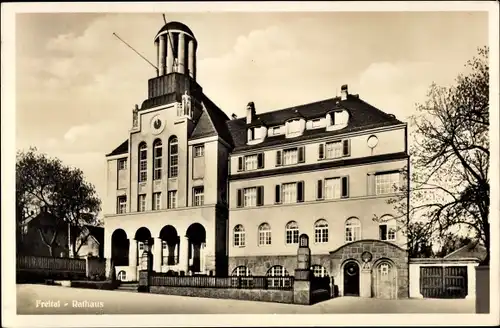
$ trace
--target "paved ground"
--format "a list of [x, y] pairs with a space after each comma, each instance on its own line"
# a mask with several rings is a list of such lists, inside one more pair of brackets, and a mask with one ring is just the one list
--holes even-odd
[[[333, 299], [310, 306], [247, 301], [213, 299], [151, 294], [71, 288], [67, 287], [23, 284], [17, 286], [17, 314], [313, 314], [336, 313], [474, 313], [474, 302], [470, 300], [448, 300], [426, 299], [387, 300], [367, 299], [352, 297], [342, 297]], [[41, 301], [50, 306], [49, 302], [53, 302], [51, 307], [42, 307]]]

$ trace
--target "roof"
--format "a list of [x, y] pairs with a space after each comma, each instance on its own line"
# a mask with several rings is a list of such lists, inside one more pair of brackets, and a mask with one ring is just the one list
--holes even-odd
[[95, 226], [89, 225], [84, 226], [89, 230], [90, 235], [95, 238], [98, 243], [102, 245], [104, 244], [104, 228], [102, 227]]
[[127, 154], [128, 152], [128, 146], [129, 140], [127, 139], [110, 153], [105, 156], [111, 156], [123, 154]]
[[471, 243], [469, 244], [464, 246], [452, 252], [444, 257], [446, 259], [455, 259], [472, 258], [476, 258], [481, 261], [483, 261], [486, 257], [486, 252], [487, 254], [486, 248], [482, 245], [478, 243]]
[[194, 130], [190, 137], [191, 140], [206, 137], [217, 135], [231, 145], [233, 144], [231, 135], [229, 131], [228, 127], [226, 123], [229, 119], [226, 114], [205, 95], [202, 95], [203, 112], [198, 121]]
[[161, 33], [168, 30], [180, 30], [186, 32], [190, 34], [194, 37], [194, 34], [189, 27], [184, 24], [180, 22], [175, 21], [171, 21], [164, 25], [157, 34], [155, 38], [156, 41], [156, 39], [160, 33]]
[[394, 115], [387, 114], [362, 100], [356, 95], [348, 95], [347, 99], [342, 100], [338, 97], [269, 112], [258, 114], [255, 119], [270, 127], [277, 125], [282, 125], [288, 120], [293, 118], [302, 117], [307, 120], [325, 117], [327, 113], [335, 109], [346, 109], [350, 115], [348, 126], [343, 129], [335, 131], [327, 131], [323, 129], [305, 130], [302, 136], [287, 140], [285, 135], [280, 135], [266, 138], [263, 142], [255, 145], [247, 145], [247, 134], [246, 129], [250, 126], [255, 126], [254, 122], [247, 126], [246, 117], [228, 121], [227, 124], [235, 146], [234, 151], [255, 149], [275, 145], [283, 144], [292, 141], [306, 140], [326, 136], [342, 134], [372, 128], [402, 124]]

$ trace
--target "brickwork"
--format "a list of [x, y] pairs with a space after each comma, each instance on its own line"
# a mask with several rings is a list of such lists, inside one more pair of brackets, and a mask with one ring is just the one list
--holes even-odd
[[371, 266], [372, 270], [377, 267], [377, 264], [383, 259], [387, 260], [394, 265], [397, 270], [397, 298], [409, 298], [409, 283], [408, 278], [409, 274], [408, 267], [408, 256], [407, 251], [391, 243], [378, 240], [363, 240], [347, 244], [330, 253], [331, 262], [329, 269], [334, 277], [335, 283], [342, 292], [343, 287], [342, 274], [343, 264], [350, 260], [355, 260], [361, 267], [363, 262], [361, 256], [363, 252], [367, 251], [372, 254]]
[[[252, 275], [257, 276], [265, 276], [271, 267], [277, 265], [281, 265], [288, 271], [289, 275], [294, 275], [294, 271], [297, 267], [297, 255], [292, 255], [288, 256], [255, 256], [229, 257], [229, 273], [230, 275], [237, 266], [245, 266], [250, 270]], [[321, 265], [330, 272], [330, 254], [325, 254], [317, 255], [311, 254], [311, 266], [316, 265]]]

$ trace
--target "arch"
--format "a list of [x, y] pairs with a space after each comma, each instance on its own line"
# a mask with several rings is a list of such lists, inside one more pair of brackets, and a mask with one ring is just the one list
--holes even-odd
[[153, 238], [149, 229], [145, 227], [141, 227], [136, 231], [134, 239], [138, 241], [144, 242], [148, 242]]
[[188, 269], [192, 272], [200, 272], [200, 269], [205, 269], [200, 267], [202, 266], [201, 259], [203, 255], [202, 250], [206, 241], [206, 231], [204, 227], [199, 223], [192, 223], [186, 231], [186, 236], [188, 239], [188, 258], [191, 264]]
[[281, 265], [274, 265], [267, 271], [266, 276], [275, 277], [284, 277], [289, 276], [289, 274], [287, 270]]
[[233, 230], [233, 245], [236, 247], [244, 247], [245, 245], [245, 230], [243, 225], [239, 224], [235, 226]]
[[375, 298], [392, 299], [397, 299], [398, 279], [398, 269], [392, 260], [385, 258], [381, 258], [374, 263], [372, 274], [373, 290]]
[[138, 148], [138, 165], [139, 169], [138, 176], [138, 180], [139, 182], [143, 182], [147, 181], [147, 146], [146, 142], [142, 141], [144, 142], [139, 143]]
[[361, 221], [356, 217], [349, 217], [345, 222], [345, 242], [352, 242], [357, 241], [361, 239]]
[[289, 287], [291, 283], [288, 272], [283, 266], [279, 265], [274, 265], [276, 266], [273, 266], [268, 270], [266, 274], [268, 282], [268, 286], [271, 287], [277, 288], [282, 287]]
[[169, 156], [168, 167], [169, 165], [168, 171], [168, 175], [170, 178], [177, 177], [178, 175], [178, 141], [177, 137], [174, 135], [170, 137], [168, 142]]
[[129, 250], [130, 242], [125, 231], [122, 229], [117, 229], [112, 233], [111, 242], [111, 248], [112, 246], [111, 254], [111, 258], [115, 266], [129, 266]]
[[126, 272], [123, 270], [122, 270], [118, 272], [117, 276], [117, 280], [122, 281], [126, 281]]
[[238, 266], [233, 270], [231, 275], [234, 276], [243, 276], [245, 277], [252, 276], [251, 272], [249, 268], [245, 266]]
[[314, 226], [315, 234], [315, 243], [327, 243], [329, 238], [328, 238], [329, 233], [328, 228], [329, 230], [328, 222], [324, 219], [320, 219], [315, 222]]
[[285, 229], [286, 235], [286, 244], [297, 244], [299, 241], [299, 227], [297, 222], [295, 221], [289, 221], [286, 225]]
[[171, 225], [166, 225], [160, 230], [159, 237], [162, 241], [162, 259], [161, 261], [162, 265], [173, 265], [178, 264], [179, 260], [179, 253], [178, 255], [179, 250], [178, 245], [180, 241], [180, 237], [179, 237], [176, 229]]
[[357, 245], [355, 244], [370, 242], [376, 242], [385, 244], [391, 246], [391, 247], [397, 249], [398, 251], [405, 252], [406, 254], [406, 250], [397, 245], [393, 243], [377, 239], [362, 239], [364, 240], [360, 240], [353, 242], [347, 243], [330, 252], [330, 254], [334, 254], [338, 252], [347, 247], [351, 247]]
[[360, 266], [358, 261], [353, 259], [348, 259], [343, 263], [341, 271], [343, 284], [343, 296], [360, 296]]
[[159, 234], [159, 238], [167, 242], [168, 245], [174, 245], [179, 241], [179, 237], [176, 228], [171, 225], [165, 225], [161, 230]]
[[266, 245], [271, 245], [272, 242], [271, 227], [268, 223], [261, 223], [263, 224], [259, 225], [258, 232], [259, 233], [258, 238], [258, 242], [259, 246]]
[[154, 140], [153, 145], [153, 180], [160, 180], [162, 177], [162, 161], [163, 153], [162, 140], [158, 138]]
[[324, 266], [315, 264], [317, 265], [312, 265], [311, 268], [310, 268], [314, 275], [314, 277], [329, 277], [329, 273], [327, 269]]

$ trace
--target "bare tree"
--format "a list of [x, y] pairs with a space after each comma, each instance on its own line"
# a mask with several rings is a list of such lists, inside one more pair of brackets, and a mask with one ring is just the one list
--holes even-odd
[[[410, 186], [401, 186], [397, 197], [388, 200], [400, 215], [398, 219], [406, 225], [407, 230], [414, 227], [411, 223], [420, 222], [419, 227], [424, 228], [432, 238], [442, 238], [452, 233], [464, 232], [472, 238], [483, 243], [487, 251], [487, 255], [484, 264], [489, 264], [490, 236], [489, 213], [490, 198], [489, 171], [489, 80], [488, 47], [478, 48], [478, 54], [465, 65], [468, 71], [457, 76], [455, 85], [448, 87], [442, 87], [435, 84], [431, 85], [426, 102], [417, 106], [417, 114], [411, 117], [410, 124], [412, 131], [413, 142], [410, 146], [411, 170], [405, 172], [410, 179]], [[409, 206], [405, 205], [409, 195], [410, 201]]]

